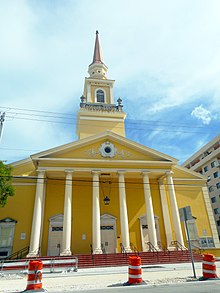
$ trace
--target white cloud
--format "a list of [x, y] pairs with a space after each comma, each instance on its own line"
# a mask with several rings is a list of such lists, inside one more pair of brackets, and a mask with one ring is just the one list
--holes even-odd
[[[138, 119], [163, 121], [169, 119], [172, 125], [184, 122], [191, 123], [192, 117], [200, 118], [207, 126], [211, 120], [215, 122], [219, 119], [220, 103], [220, 88], [219, 84], [220, 74], [220, 41], [219, 34], [220, 20], [219, 16], [220, 4], [219, 0], [184, 0], [180, 1], [172, 0], [138, 0], [112, 0], [110, 5], [102, 0], [95, 0], [95, 5], [91, 5], [90, 1], [70, 0], [58, 1], [0, 0], [0, 33], [1, 37], [0, 58], [1, 66], [0, 70], [1, 106], [23, 108], [57, 112], [72, 112], [74, 121], [83, 85], [84, 78], [87, 74], [87, 67], [92, 59], [95, 34], [95, 29], [99, 29], [104, 56], [104, 60], [109, 69], [108, 78], [116, 80], [115, 89], [115, 98], [121, 96], [128, 116]], [[41, 130], [38, 134], [38, 139], [33, 138], [37, 128], [33, 121], [26, 121], [27, 126], [16, 118], [10, 124], [7, 120], [2, 142], [10, 148], [38, 149], [50, 145], [66, 143], [71, 126], [62, 139], [63, 124], [41, 123]], [[157, 138], [157, 145], [160, 145], [164, 136], [170, 143], [173, 137], [178, 137], [175, 142], [188, 135], [184, 128], [177, 133], [170, 127], [169, 132], [163, 132], [154, 125], [148, 126], [142, 125], [141, 129], [136, 131], [135, 126], [131, 124], [128, 135], [135, 140], [142, 135], [143, 129], [152, 142]], [[208, 96], [208, 111], [201, 106], [195, 108], [191, 117], [186, 117], [185, 110], [204, 103], [204, 95]], [[75, 139], [74, 134], [69, 136], [69, 140]], [[46, 144], [41, 142], [50, 141]]]
[[191, 116], [192, 116], [200, 120], [202, 120], [203, 124], [209, 125], [208, 124], [211, 122], [212, 118], [211, 112], [203, 107], [203, 105], [200, 105], [200, 106], [193, 108], [195, 109], [191, 112]]

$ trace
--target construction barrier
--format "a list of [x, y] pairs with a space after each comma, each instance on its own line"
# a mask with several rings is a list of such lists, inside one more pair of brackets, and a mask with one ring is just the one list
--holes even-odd
[[[45, 257], [42, 259], [43, 267], [43, 273], [57, 273], [65, 271], [66, 272], [77, 272], [78, 268], [78, 257], [74, 257], [70, 256], [72, 257], [59, 257], [51, 258]], [[28, 272], [28, 267], [30, 260], [34, 260], [32, 259], [31, 259], [9, 260], [0, 260], [0, 274], [19, 273], [27, 274]]]
[[41, 260], [30, 260], [28, 267], [28, 275], [26, 291], [31, 290], [37, 290], [44, 291], [42, 288], [42, 274], [43, 264]]
[[129, 284], [133, 284], [142, 283], [142, 273], [141, 262], [141, 258], [138, 256], [129, 256], [129, 277], [128, 282]]
[[206, 279], [213, 279], [218, 278], [218, 277], [216, 273], [215, 256], [211, 254], [204, 254], [203, 257], [203, 262], [202, 266], [203, 272], [203, 278]]

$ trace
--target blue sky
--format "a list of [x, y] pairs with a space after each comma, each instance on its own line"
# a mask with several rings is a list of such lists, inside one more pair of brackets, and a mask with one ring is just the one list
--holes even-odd
[[114, 0], [108, 1], [92, 0], [0, 0], [0, 36], [1, 40], [0, 53], [0, 112], [7, 112], [0, 147], [0, 159], [8, 163], [25, 158], [34, 153], [77, 140], [75, 133], [76, 117], [88, 67], [92, 60], [95, 36], [95, 31], [99, 29], [105, 64], [109, 67], [108, 77], [115, 80], [115, 101], [119, 97], [123, 99], [124, 109], [127, 113], [126, 130], [127, 137], [178, 159], [182, 162], [219, 133], [220, 109], [220, 31], [220, 1], [216, 0], [153, 0]]

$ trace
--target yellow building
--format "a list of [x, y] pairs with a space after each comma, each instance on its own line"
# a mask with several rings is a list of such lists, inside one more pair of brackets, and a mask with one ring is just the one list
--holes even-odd
[[153, 247], [159, 250], [165, 248], [172, 250], [176, 245], [187, 246], [185, 227], [179, 216], [179, 209], [187, 206], [191, 208], [192, 216], [188, 222], [190, 236], [193, 244], [197, 246], [219, 248], [219, 242], [206, 185], [206, 179], [199, 174], [177, 165], [178, 161], [172, 157], [139, 144], [126, 138], [124, 122], [126, 115], [123, 111], [122, 99], [118, 99], [115, 104], [113, 91], [114, 81], [107, 78], [107, 66], [103, 63], [98, 31], [96, 37], [93, 61], [89, 66], [89, 77], [85, 79], [85, 84], [77, 119], [77, 130], [78, 140], [31, 156], [27, 159], [12, 164], [16, 193], [14, 197], [8, 199], [7, 205], [0, 209], [0, 255], [3, 257], [29, 246], [28, 256], [47, 255], [51, 256], [60, 255], [82, 254], [95, 253], [114, 253], [124, 251], [129, 252], [135, 249], [142, 251], [147, 251]]

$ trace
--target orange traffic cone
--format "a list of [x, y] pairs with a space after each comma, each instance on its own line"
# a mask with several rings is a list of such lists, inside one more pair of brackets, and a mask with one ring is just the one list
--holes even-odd
[[42, 274], [43, 264], [41, 260], [32, 260], [29, 262], [28, 269], [28, 273], [27, 286], [25, 291], [29, 291], [44, 292], [44, 290], [42, 287]]
[[142, 284], [144, 283], [142, 279], [142, 273], [141, 262], [141, 258], [138, 256], [129, 256], [129, 260], [128, 277], [128, 282], [127, 282], [122, 285], [127, 286], [137, 284]]
[[203, 257], [203, 262], [202, 266], [203, 272], [203, 279], [214, 279], [218, 278], [217, 274], [216, 273], [215, 256], [211, 254], [204, 254]]

